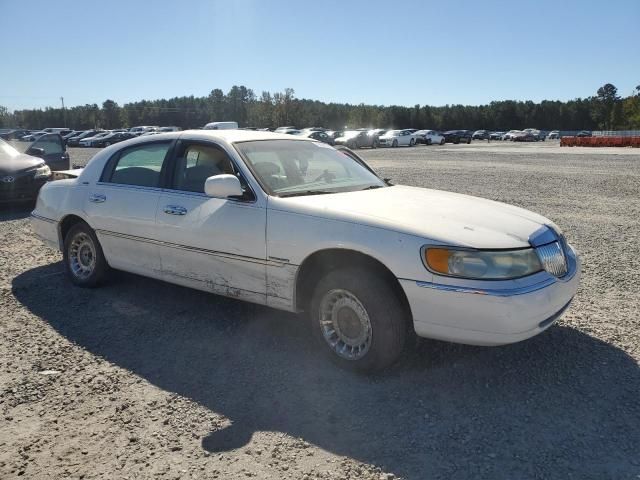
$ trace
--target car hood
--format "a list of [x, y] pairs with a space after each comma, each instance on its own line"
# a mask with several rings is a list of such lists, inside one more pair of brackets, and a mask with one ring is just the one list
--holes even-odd
[[371, 190], [284, 198], [270, 197], [269, 208], [299, 214], [326, 218], [391, 230], [422, 237], [436, 243], [449, 244], [477, 248], [520, 248], [529, 246], [529, 237], [543, 225], [556, 226], [545, 217], [521, 208], [502, 203], [466, 195], [436, 190], [405, 186], [395, 186]]
[[24, 171], [30, 170], [40, 165], [44, 164], [44, 162], [41, 158], [35, 157], [25, 154], [20, 154], [16, 156], [5, 156], [0, 151], [0, 176], [2, 176], [20, 173]]

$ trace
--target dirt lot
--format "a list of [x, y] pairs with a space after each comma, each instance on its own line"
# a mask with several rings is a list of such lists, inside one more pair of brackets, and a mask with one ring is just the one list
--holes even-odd
[[[457, 191], [520, 205], [555, 219], [582, 255], [585, 275], [573, 305], [558, 324], [534, 339], [506, 347], [484, 349], [425, 340], [392, 371], [376, 377], [363, 377], [336, 369], [322, 359], [298, 317], [131, 275], [118, 273], [105, 287], [91, 291], [75, 288], [64, 278], [59, 254], [42, 246], [31, 234], [27, 210], [0, 210], [0, 478], [233, 478], [498, 479], [640, 479], [640, 151], [564, 149], [548, 142], [543, 145], [485, 144], [360, 151], [376, 170], [400, 183]], [[71, 150], [73, 162], [83, 163], [92, 150]]]

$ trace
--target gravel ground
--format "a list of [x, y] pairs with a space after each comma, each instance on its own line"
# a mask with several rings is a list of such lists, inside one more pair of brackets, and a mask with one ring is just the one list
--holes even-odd
[[[103, 288], [92, 290], [75, 289], [62, 274], [61, 256], [33, 238], [28, 219], [29, 209], [0, 210], [0, 478], [191, 478], [392, 479], [477, 479], [623, 479], [640, 478], [640, 259], [640, 152], [633, 150], [562, 148], [548, 142], [543, 145], [487, 144], [360, 151], [379, 172], [399, 183], [457, 191], [516, 204], [548, 216], [558, 223], [582, 255], [585, 276], [572, 306], [556, 326], [528, 341], [500, 348], [471, 347], [424, 340], [391, 371], [375, 377], [358, 376], [335, 368], [323, 360], [298, 317], [120, 272]], [[72, 161], [82, 164], [95, 151], [71, 149]]]

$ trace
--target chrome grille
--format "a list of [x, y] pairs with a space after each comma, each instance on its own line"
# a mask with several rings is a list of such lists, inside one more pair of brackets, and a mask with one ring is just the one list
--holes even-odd
[[567, 272], [567, 264], [563, 249], [559, 242], [555, 242], [538, 247], [536, 249], [537, 254], [544, 269], [551, 274], [557, 277], [563, 277]]

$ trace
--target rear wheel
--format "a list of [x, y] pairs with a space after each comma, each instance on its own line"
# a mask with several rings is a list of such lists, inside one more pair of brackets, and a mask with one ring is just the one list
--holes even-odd
[[108, 270], [108, 266], [101, 247], [93, 230], [85, 223], [79, 223], [71, 227], [64, 240], [64, 249], [63, 253], [65, 269], [68, 276], [73, 284], [83, 287], [95, 287], [105, 278]]
[[410, 139], [410, 141], [409, 146], [412, 147], [415, 145], [415, 139], [411, 138], [413, 139]]
[[444, 138], [440, 141], [440, 145], [445, 145], [445, 140]]
[[364, 372], [369, 372], [383, 369], [393, 364], [401, 355], [407, 339], [407, 316], [399, 298], [387, 282], [370, 271], [359, 268], [346, 268], [329, 272], [318, 282], [312, 298], [310, 311], [313, 333], [328, 356], [342, 367]]

